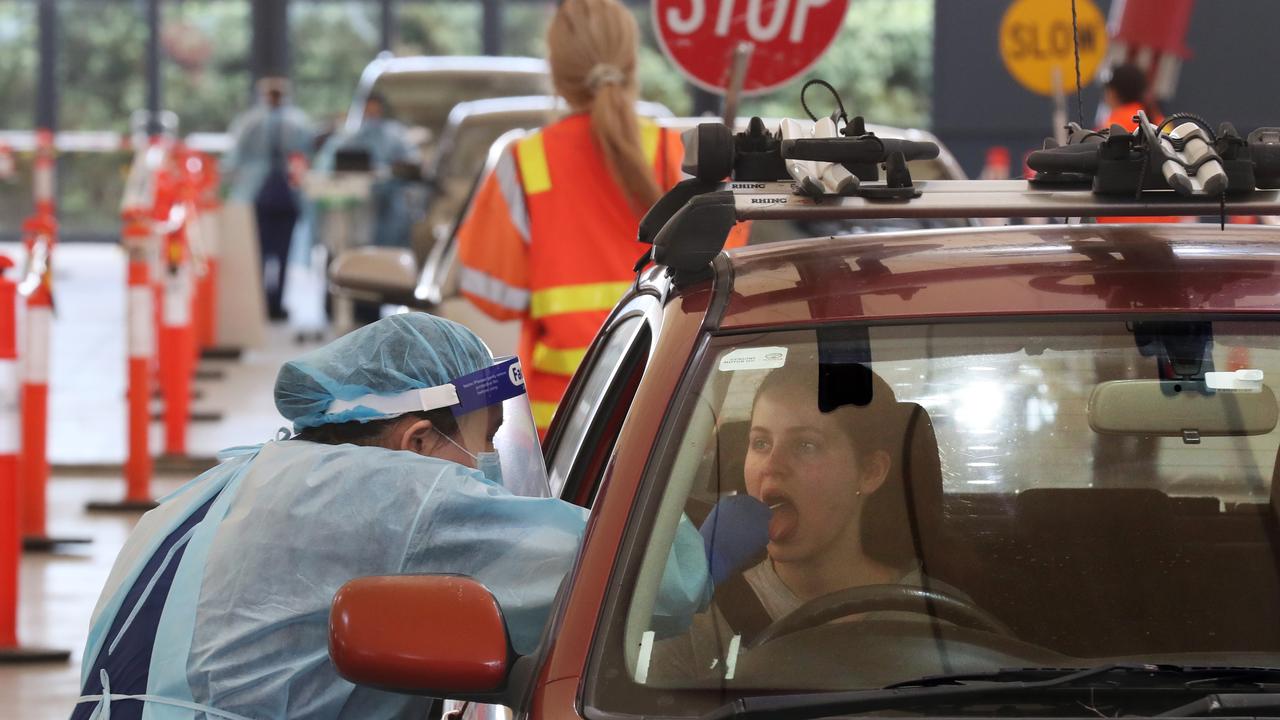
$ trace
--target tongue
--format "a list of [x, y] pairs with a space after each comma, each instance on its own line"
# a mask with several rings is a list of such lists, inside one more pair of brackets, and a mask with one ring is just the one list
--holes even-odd
[[783, 503], [773, 508], [768, 528], [770, 542], [783, 542], [793, 534], [798, 524], [798, 515], [794, 507], [789, 503]]

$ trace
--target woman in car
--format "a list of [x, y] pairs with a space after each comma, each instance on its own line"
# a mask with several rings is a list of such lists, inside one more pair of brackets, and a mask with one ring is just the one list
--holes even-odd
[[[762, 382], [753, 401], [743, 472], [747, 494], [769, 508], [756, 517], [767, 518], [766, 556], [719, 584], [711, 608], [697, 617], [688, 635], [658, 643], [649, 677], [659, 683], [723, 673], [731, 647], [748, 648], [766, 627], [817, 598], [851, 587], [900, 584], [938, 588], [941, 583], [923, 576], [919, 560], [922, 544], [937, 524], [931, 513], [938, 508], [941, 485], [936, 446], [926, 413], [914, 403], [898, 403], [887, 383], [861, 364], [819, 366], [815, 363], [797, 363], [772, 371]], [[724, 532], [750, 546], [747, 514], [724, 521]], [[901, 614], [872, 612], [844, 620], [879, 618]], [[728, 548], [729, 552], [749, 556], [750, 548]], [[963, 596], [945, 585], [943, 592]], [[715, 540], [711, 546], [725, 548], [726, 544]]]

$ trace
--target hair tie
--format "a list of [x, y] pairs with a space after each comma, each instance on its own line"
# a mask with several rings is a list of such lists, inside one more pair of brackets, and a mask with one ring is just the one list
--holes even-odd
[[621, 69], [611, 64], [601, 63], [595, 65], [588, 73], [585, 81], [587, 88], [594, 92], [606, 85], [623, 85], [626, 81], [626, 76]]

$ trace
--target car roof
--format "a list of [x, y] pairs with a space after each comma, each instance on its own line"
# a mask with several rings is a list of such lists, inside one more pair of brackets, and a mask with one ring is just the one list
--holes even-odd
[[[563, 111], [568, 108], [562, 99], [554, 95], [523, 96], [486, 98], [457, 103], [449, 113], [447, 125], [451, 126], [461, 124], [469, 118], [484, 115], [500, 115], [510, 113], [529, 113]], [[638, 101], [635, 106], [638, 113], [647, 117], [667, 118], [672, 115], [671, 110], [661, 103], [648, 101]]]
[[406, 56], [402, 57], [382, 56], [370, 62], [362, 73], [361, 85], [372, 84], [373, 79], [390, 74], [469, 73], [478, 72], [505, 72], [549, 75], [549, 67], [545, 60], [531, 57], [505, 56]]
[[790, 241], [729, 251], [718, 265], [716, 283], [729, 292], [722, 316], [712, 322], [725, 330], [835, 320], [909, 320], [993, 316], [1061, 315], [1075, 313], [1158, 312], [1270, 313], [1280, 311], [1280, 229], [1268, 226], [1230, 226], [1221, 231], [1217, 224], [1057, 225], [918, 231]]
[[384, 53], [368, 64], [362, 72], [346, 121], [346, 128], [353, 130], [358, 128], [366, 99], [381, 79], [410, 80], [417, 76], [460, 76], [475, 75], [489, 77], [496, 75], [527, 76], [544, 79], [546, 87], [550, 88], [549, 67], [545, 60], [530, 57], [456, 56], [417, 56], [397, 57]]

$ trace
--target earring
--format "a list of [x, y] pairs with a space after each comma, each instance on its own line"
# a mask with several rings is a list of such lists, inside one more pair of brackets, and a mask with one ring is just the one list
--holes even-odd
[[859, 488], [857, 491], [856, 489], [855, 495], [856, 497], [860, 497], [862, 494], [862, 492]]

